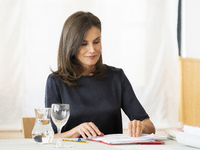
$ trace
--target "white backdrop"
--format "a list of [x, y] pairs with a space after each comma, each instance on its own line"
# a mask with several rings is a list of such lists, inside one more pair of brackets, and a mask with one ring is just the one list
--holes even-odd
[[[21, 130], [21, 125], [20, 121], [22, 116], [34, 116], [34, 107], [44, 107], [44, 96], [46, 79], [50, 71], [50, 67], [56, 70], [58, 45], [63, 24], [69, 15], [79, 10], [90, 11], [99, 17], [102, 22], [102, 31], [103, 59], [104, 63], [118, 67], [123, 68], [131, 83], [138, 98], [150, 116], [157, 129], [176, 126], [178, 125], [178, 64], [177, 27], [177, 20], [178, 0], [81, 0], [0, 0], [0, 97], [0, 130]], [[124, 128], [126, 128], [128, 120], [123, 114]]]
[[195, 58], [200, 59], [200, 45], [199, 40], [200, 30], [199, 25], [200, 27], [200, 15], [199, 17], [200, 11], [200, 1], [198, 0], [182, 0], [182, 39], [182, 57], [193, 58]]

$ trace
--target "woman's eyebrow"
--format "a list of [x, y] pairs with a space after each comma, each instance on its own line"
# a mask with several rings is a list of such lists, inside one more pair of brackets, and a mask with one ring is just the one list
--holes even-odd
[[[101, 36], [100, 36], [95, 39], [93, 41], [97, 40], [101, 38]], [[83, 42], [87, 42], [87, 40], [83, 40]]]
[[97, 40], [101, 38], [101, 36], [98, 37], [93, 41]]

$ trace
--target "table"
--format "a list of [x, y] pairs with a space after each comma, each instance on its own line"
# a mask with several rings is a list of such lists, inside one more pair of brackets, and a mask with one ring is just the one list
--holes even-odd
[[[67, 145], [72, 145], [75, 147], [69, 148], [54, 148], [53, 149], [52, 144], [42, 144], [36, 143], [31, 139], [1, 139], [0, 142], [0, 150], [53, 150], [58, 149], [62, 150], [66, 149], [75, 150], [134, 150], [132, 149], [137, 150], [197, 150], [197, 148], [195, 148], [187, 146], [180, 144], [173, 140], [164, 140], [165, 144], [161, 145], [107, 145], [105, 144], [92, 141], [88, 141], [87, 143], [82, 143], [66, 142], [62, 142]], [[57, 141], [55, 140], [54, 139], [52, 143], [54, 143]]]

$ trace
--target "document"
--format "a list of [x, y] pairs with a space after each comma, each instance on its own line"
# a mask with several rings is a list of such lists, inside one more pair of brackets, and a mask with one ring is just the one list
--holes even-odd
[[183, 129], [185, 133], [190, 133], [191, 134], [200, 136], [200, 127], [196, 126], [194, 126], [184, 125]]
[[179, 132], [181, 133], [178, 133], [176, 138], [177, 142], [182, 144], [198, 148], [200, 148], [200, 141], [199, 143], [200, 139], [200, 135], [197, 135], [184, 132]]
[[143, 134], [139, 137], [131, 137], [127, 134], [107, 134], [109, 135], [105, 135], [101, 137], [102, 136], [98, 136], [94, 138], [90, 139], [90, 140], [99, 142], [104, 143], [109, 145], [113, 145], [128, 144], [162, 144], [165, 142], [155, 140], [155, 135], [153, 134]]

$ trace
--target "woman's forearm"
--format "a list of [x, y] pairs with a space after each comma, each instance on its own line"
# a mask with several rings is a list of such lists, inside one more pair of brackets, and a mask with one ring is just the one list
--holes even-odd
[[[61, 133], [60, 136], [62, 138], [79, 138], [80, 136], [80, 135], [77, 131], [76, 127], [68, 131]], [[58, 134], [54, 134], [54, 138], [57, 138]]]
[[[61, 133], [60, 137], [63, 138], [77, 138], [81, 136], [86, 139], [86, 138], [90, 138], [98, 136], [102, 136], [104, 135], [98, 128], [94, 123], [90, 122], [86, 122], [84, 123], [83, 123], [77, 126], [70, 130], [63, 133]], [[57, 137], [57, 134], [55, 134], [54, 137]]]

